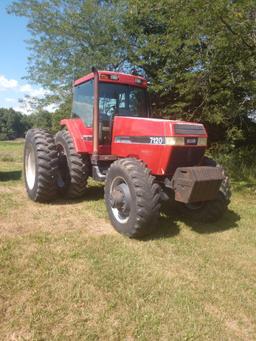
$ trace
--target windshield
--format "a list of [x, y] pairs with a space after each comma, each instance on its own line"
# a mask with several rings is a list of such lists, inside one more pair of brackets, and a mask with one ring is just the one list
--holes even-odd
[[101, 115], [112, 116], [116, 115], [119, 116], [144, 117], [149, 117], [149, 109], [147, 97], [147, 93], [145, 89], [134, 86], [118, 84], [99, 82], [99, 109]]

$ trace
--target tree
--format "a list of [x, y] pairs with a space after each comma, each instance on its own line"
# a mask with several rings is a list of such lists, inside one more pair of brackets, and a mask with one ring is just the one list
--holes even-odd
[[18, 137], [24, 137], [26, 130], [30, 128], [30, 125], [27, 119], [27, 117], [16, 111], [12, 109], [0, 108], [0, 140], [5, 140], [14, 139]]
[[52, 114], [52, 132], [55, 133], [59, 131], [60, 129], [60, 121], [65, 118], [70, 118], [71, 114], [71, 105], [72, 101], [71, 97], [68, 97], [66, 101], [62, 103], [58, 109]]
[[45, 110], [39, 110], [34, 113], [28, 116], [27, 115], [31, 127], [37, 128], [41, 128], [49, 130], [53, 129], [52, 128], [52, 113], [49, 112]]
[[29, 58], [28, 78], [33, 81], [52, 91], [55, 95], [59, 95], [61, 99], [65, 99], [67, 90], [69, 91], [74, 77], [77, 78], [91, 71], [91, 67], [95, 65], [100, 68], [108, 68], [112, 69], [117, 68], [123, 61], [127, 59], [126, 50], [127, 41], [124, 36], [124, 30], [120, 19], [123, 8], [122, 2], [118, 1], [78, 0], [20, 0], [13, 2], [8, 11], [13, 14], [26, 17], [28, 20], [28, 28], [32, 36], [29, 42], [31, 54]]
[[255, 23], [256, 17], [255, 0], [189, 0], [112, 0], [16, 0], [9, 8], [8, 12], [28, 18], [28, 27], [32, 35], [30, 42], [31, 55], [29, 61], [28, 78], [48, 89], [63, 103], [70, 94], [72, 79], [81, 76], [90, 71], [92, 64], [105, 69], [129, 70], [133, 67], [145, 74], [151, 83], [150, 89], [155, 103], [156, 113], [168, 116], [203, 122], [209, 127], [211, 140], [227, 139], [231, 141], [246, 139], [250, 131], [255, 131], [255, 126], [248, 119], [248, 115], [255, 115], [256, 101], [256, 38]]
[[248, 114], [256, 109], [256, 33], [255, 29], [256, 9], [254, 0], [235, 1], [227, 0], [206, 1], [202, 0], [150, 0], [130, 0], [129, 5], [129, 11], [126, 20], [130, 38], [131, 46], [130, 52], [131, 62], [145, 70], [152, 84], [151, 89], [154, 95], [158, 111], [173, 113], [182, 118], [202, 121], [210, 127], [210, 132], [215, 133], [217, 138], [224, 136], [234, 140], [243, 138], [248, 128]]
[[23, 137], [25, 133], [25, 132], [30, 126], [26, 116], [25, 116], [18, 112], [12, 109], [0, 108], [0, 140], [10, 139], [14, 139], [18, 137]]

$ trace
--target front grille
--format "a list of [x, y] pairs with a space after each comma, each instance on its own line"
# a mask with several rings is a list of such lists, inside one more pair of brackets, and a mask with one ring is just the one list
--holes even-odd
[[178, 167], [189, 167], [194, 166], [199, 164], [203, 156], [205, 151], [205, 147], [187, 147], [179, 146], [181, 147], [176, 146], [178, 147], [173, 148], [170, 156], [169, 163], [166, 173], [168, 175], [173, 175], [175, 171]]
[[205, 135], [206, 133], [205, 129], [203, 125], [202, 125], [184, 124], [175, 124], [174, 127], [175, 134], [180, 135]]

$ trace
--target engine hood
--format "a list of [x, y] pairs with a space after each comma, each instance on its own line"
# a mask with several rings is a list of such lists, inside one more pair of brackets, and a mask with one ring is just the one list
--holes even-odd
[[182, 121], [145, 118], [123, 117], [115, 117], [113, 125], [112, 136], [112, 144], [111, 153], [120, 157], [135, 157], [143, 160], [152, 171], [153, 174], [160, 175], [164, 175], [174, 172], [177, 166], [182, 166], [198, 164], [206, 148], [207, 142], [207, 134], [203, 125], [198, 123], [190, 123]]

